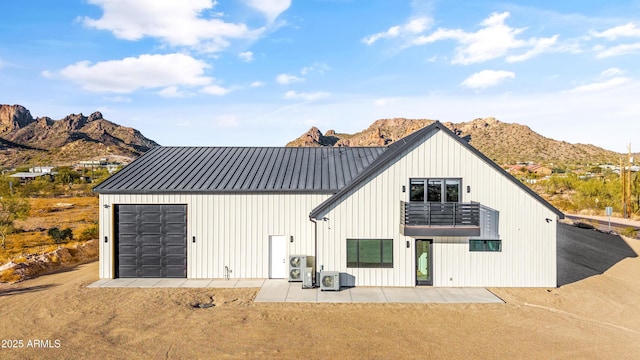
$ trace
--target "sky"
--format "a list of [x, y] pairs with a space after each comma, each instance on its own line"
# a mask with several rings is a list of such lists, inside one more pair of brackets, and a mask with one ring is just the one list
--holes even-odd
[[58, 120], [70, 114], [101, 112], [107, 120], [137, 129], [163, 146], [283, 146], [316, 125], [323, 133], [330, 129], [346, 133], [360, 132], [377, 119], [398, 117], [458, 122], [493, 116], [503, 122], [524, 124], [544, 136], [573, 143], [588, 143], [619, 152], [640, 150], [640, 1], [582, 1], [343, 0], [21, 0], [0, 3], [0, 103], [24, 105], [34, 117], [47, 116]]

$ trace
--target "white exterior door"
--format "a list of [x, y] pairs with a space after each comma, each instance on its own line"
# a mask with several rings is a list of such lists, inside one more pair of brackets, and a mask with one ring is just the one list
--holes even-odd
[[287, 278], [287, 263], [286, 259], [287, 241], [287, 236], [277, 235], [279, 236], [270, 236], [270, 278]]

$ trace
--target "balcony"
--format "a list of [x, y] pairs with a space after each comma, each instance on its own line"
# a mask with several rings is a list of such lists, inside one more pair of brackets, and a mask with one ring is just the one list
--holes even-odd
[[418, 202], [407, 202], [401, 201], [400, 228], [400, 234], [407, 236], [480, 236], [480, 204], [475, 202], [469, 203], [440, 203]]

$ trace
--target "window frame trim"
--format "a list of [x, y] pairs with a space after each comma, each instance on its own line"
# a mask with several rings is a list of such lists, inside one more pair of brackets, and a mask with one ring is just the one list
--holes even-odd
[[[502, 243], [502, 239], [469, 239], [468, 244], [469, 242], [469, 252], [486, 252], [493, 253], [502, 252], [503, 250]], [[482, 247], [484, 248], [479, 250], [473, 249], [472, 248], [472, 242], [484, 242], [485, 246]], [[498, 249], [496, 250], [492, 250], [490, 249], [486, 246], [487, 242], [497, 242], [498, 244]]]
[[[439, 202], [427, 201], [428, 197], [427, 194], [428, 184], [429, 180], [442, 180], [441, 189], [441, 201], [438, 203], [463, 203], [463, 193], [462, 189], [464, 188], [463, 183], [463, 177], [410, 177], [409, 181], [408, 202], [413, 202], [415, 203], [420, 201], [411, 200], [411, 185], [414, 180], [419, 180], [423, 181], [424, 191], [422, 203], [437, 203]], [[446, 200], [446, 180], [456, 180], [459, 182], [458, 195], [458, 202], [451, 202], [443, 201]]]
[[[346, 255], [346, 267], [348, 268], [375, 269], [394, 269], [394, 238], [347, 238], [345, 243], [347, 252]], [[374, 240], [380, 242], [380, 263], [376, 266], [361, 266], [360, 255], [360, 240]], [[356, 265], [350, 265], [349, 258], [349, 241], [353, 241], [357, 242], [356, 249]], [[391, 244], [390, 248], [391, 252], [390, 257], [392, 263], [386, 263], [387, 265], [385, 267], [384, 257], [385, 259], [384, 246], [384, 242], [388, 240]]]

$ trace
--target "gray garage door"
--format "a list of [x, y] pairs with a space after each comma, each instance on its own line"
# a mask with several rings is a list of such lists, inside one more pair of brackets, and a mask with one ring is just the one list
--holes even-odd
[[116, 205], [115, 210], [116, 277], [125, 278], [143, 278], [147, 277], [168, 278], [186, 278], [186, 244], [187, 240], [186, 215], [186, 205]]

